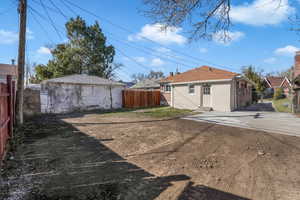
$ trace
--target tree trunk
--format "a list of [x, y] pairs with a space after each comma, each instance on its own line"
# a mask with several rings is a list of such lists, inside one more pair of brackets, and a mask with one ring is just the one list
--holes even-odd
[[18, 74], [17, 89], [16, 108], [16, 112], [17, 124], [19, 125], [23, 124], [24, 121], [23, 116], [23, 102], [24, 82], [24, 76], [25, 56], [26, 35], [26, 22], [27, 14], [26, 16], [27, 10], [27, 0], [19, 0], [19, 15], [20, 19], [19, 32], [19, 39], [18, 60]]

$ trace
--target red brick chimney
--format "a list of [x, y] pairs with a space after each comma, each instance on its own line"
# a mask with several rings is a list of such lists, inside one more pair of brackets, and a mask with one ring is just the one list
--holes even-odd
[[294, 73], [294, 77], [296, 77], [300, 75], [300, 51], [297, 51], [295, 57]]

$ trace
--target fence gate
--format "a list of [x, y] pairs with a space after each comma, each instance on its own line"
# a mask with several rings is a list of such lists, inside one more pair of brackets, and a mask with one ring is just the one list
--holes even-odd
[[14, 116], [14, 111], [15, 91], [14, 82], [12, 82], [12, 80], [11, 76], [7, 76], [7, 80], [5, 85], [5, 83], [0, 83], [0, 160], [1, 162], [4, 157], [6, 152], [6, 148], [7, 142], [10, 137], [12, 137], [13, 130]]
[[154, 91], [156, 90], [151, 91], [147, 90], [123, 90], [122, 97], [123, 103], [123, 107], [126, 108], [137, 108], [150, 107], [159, 106], [160, 104], [160, 91]]

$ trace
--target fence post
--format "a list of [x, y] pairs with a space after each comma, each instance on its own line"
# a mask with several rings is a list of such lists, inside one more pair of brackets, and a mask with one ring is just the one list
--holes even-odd
[[13, 124], [14, 120], [13, 117], [14, 119], [13, 110], [13, 99], [12, 82], [12, 77], [13, 76], [9, 75], [7, 77], [7, 91], [8, 95], [7, 97], [8, 113], [9, 121], [8, 126], [9, 136], [12, 137], [13, 135]]

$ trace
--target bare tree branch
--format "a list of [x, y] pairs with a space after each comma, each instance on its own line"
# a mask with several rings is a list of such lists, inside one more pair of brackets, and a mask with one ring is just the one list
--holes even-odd
[[190, 36], [190, 40], [196, 40], [202, 38], [211, 39], [215, 33], [223, 33], [224, 39], [225, 41], [228, 37], [227, 33], [231, 25], [229, 14], [231, 6], [230, 0], [143, 0], [146, 7], [143, 11], [146, 16], [152, 18], [155, 23], [160, 23], [166, 26], [164, 27], [175, 26], [183, 26], [187, 21], [191, 25], [191, 29], [189, 31]]

